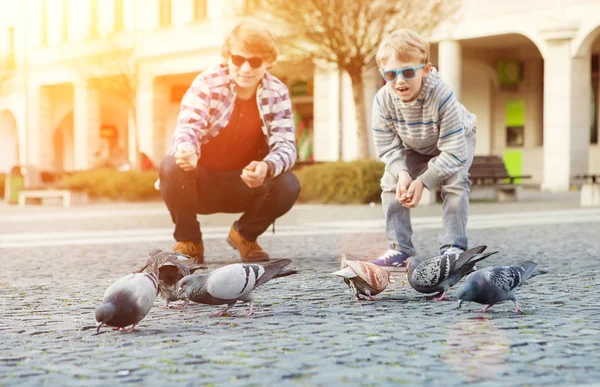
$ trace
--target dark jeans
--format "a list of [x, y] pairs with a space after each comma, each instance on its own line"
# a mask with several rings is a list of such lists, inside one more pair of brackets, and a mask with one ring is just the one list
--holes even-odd
[[247, 240], [254, 241], [277, 219], [289, 211], [297, 200], [300, 190], [299, 181], [293, 173], [285, 172], [272, 179], [266, 179], [260, 187], [249, 188], [241, 179], [242, 170], [220, 172], [212, 171], [200, 166], [193, 171], [186, 172], [177, 165], [173, 156], [169, 154], [161, 163], [159, 170], [161, 196], [166, 204], [175, 225], [174, 237], [176, 241], [191, 241], [199, 244], [202, 240], [202, 235], [196, 214], [231, 213], [243, 213], [237, 224], [239, 233]]

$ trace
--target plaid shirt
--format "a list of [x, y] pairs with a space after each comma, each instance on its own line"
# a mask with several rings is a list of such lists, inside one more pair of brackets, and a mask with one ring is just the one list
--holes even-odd
[[[174, 153], [180, 143], [192, 144], [200, 156], [200, 144], [207, 143], [229, 124], [236, 97], [236, 84], [230, 77], [227, 65], [219, 65], [218, 67], [206, 70], [196, 77], [182, 99], [181, 107], [170, 153]], [[270, 74], [266, 73], [258, 87], [257, 96], [257, 102], [262, 123], [262, 129], [269, 146], [269, 154], [262, 160], [272, 162], [274, 167], [273, 177], [292, 168], [297, 157], [295, 138], [295, 128], [288, 89], [282, 82]]]

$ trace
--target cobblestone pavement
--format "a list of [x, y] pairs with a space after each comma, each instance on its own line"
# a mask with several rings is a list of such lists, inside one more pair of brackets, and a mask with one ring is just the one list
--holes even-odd
[[[256, 316], [245, 317], [246, 305], [235, 306], [231, 317], [209, 318], [209, 313], [220, 307], [193, 305], [181, 310], [168, 310], [155, 306], [139, 326], [139, 332], [123, 333], [106, 330], [95, 336], [94, 309], [100, 304], [104, 290], [116, 279], [141, 265], [150, 247], [170, 248], [171, 243], [136, 243], [112, 245], [3, 249], [0, 276], [2, 315], [0, 319], [0, 385], [191, 385], [418, 385], [461, 385], [468, 381], [483, 385], [574, 385], [593, 384], [600, 380], [600, 277], [598, 270], [600, 247], [600, 222], [470, 230], [471, 245], [484, 244], [502, 252], [485, 261], [486, 265], [514, 263], [532, 258], [552, 273], [533, 279], [518, 292], [525, 314], [513, 314], [511, 302], [494, 306], [487, 315], [474, 312], [480, 305], [467, 303], [458, 311], [456, 303], [427, 301], [408, 286], [405, 274], [395, 273], [389, 287], [376, 302], [355, 301], [341, 279], [330, 275], [339, 265], [337, 256], [344, 252], [351, 260], [375, 255], [386, 249], [383, 233], [267, 237], [260, 243], [275, 257], [290, 257], [301, 274], [273, 280], [256, 291]], [[222, 238], [207, 241], [207, 261], [212, 269], [238, 259]], [[424, 255], [434, 254], [439, 230], [424, 230], [415, 235], [415, 243]]]

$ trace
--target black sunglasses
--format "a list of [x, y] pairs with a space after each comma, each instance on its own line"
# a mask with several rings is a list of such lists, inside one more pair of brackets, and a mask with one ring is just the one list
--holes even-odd
[[248, 58], [238, 55], [236, 55], [230, 54], [232, 63], [236, 66], [241, 66], [246, 62], [248, 62], [251, 68], [256, 69], [262, 66], [264, 60], [260, 57], [252, 57]]

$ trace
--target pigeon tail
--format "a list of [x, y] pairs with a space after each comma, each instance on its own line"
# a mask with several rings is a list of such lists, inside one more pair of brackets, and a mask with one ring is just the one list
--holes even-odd
[[479, 262], [487, 258], [492, 255], [496, 254], [500, 251], [494, 251], [492, 252], [487, 252], [482, 254], [478, 254], [473, 257], [469, 262], [469, 263], [474, 265]]
[[537, 265], [538, 264], [530, 260], [517, 264], [525, 270], [522, 276], [522, 281], [524, 281], [529, 278], [539, 274], [533, 274], [535, 269]]
[[459, 268], [463, 266], [469, 262], [475, 255], [480, 254], [488, 247], [485, 245], [481, 245], [467, 250], [461, 253], [455, 264], [455, 268]]
[[291, 275], [298, 274], [298, 271], [296, 270], [281, 270], [280, 272], [276, 274], [273, 278], [278, 278], [287, 276]]

